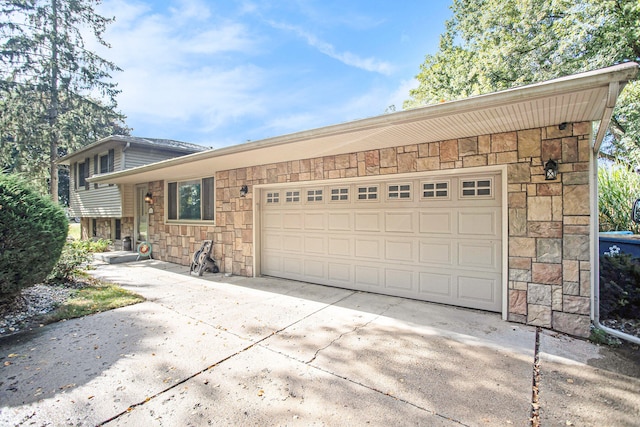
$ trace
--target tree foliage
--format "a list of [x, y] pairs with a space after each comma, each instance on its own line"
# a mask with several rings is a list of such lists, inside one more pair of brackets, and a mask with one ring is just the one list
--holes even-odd
[[632, 231], [637, 234], [640, 230], [640, 226], [632, 221], [631, 214], [633, 203], [640, 193], [640, 175], [634, 171], [628, 168], [617, 165], [612, 165], [608, 167], [602, 167], [598, 169], [598, 185], [599, 195], [598, 199], [599, 207], [599, 223], [600, 231]]
[[39, 194], [26, 183], [15, 175], [0, 173], [0, 300], [11, 298], [23, 288], [42, 282], [52, 270], [59, 258], [68, 233], [68, 223], [66, 215], [61, 207], [53, 203], [50, 199]]
[[[405, 108], [457, 99], [542, 81], [579, 72], [601, 68], [621, 62], [640, 59], [640, 2], [633, 0], [454, 0], [452, 5], [453, 17], [446, 22], [445, 32], [441, 35], [438, 53], [427, 55], [418, 75], [419, 86], [410, 92], [411, 98], [404, 103]], [[627, 162], [639, 163], [640, 159], [640, 89], [638, 80], [628, 84], [621, 96], [613, 118], [608, 139], [603, 146], [609, 156]]]
[[86, 49], [82, 34], [91, 33], [99, 43], [107, 46], [101, 35], [112, 20], [96, 14], [93, 9], [97, 0], [0, 0], [0, 168], [27, 176], [42, 190], [47, 189], [57, 201], [58, 179], [56, 161], [59, 157], [112, 133], [128, 133], [123, 116], [116, 111], [117, 86], [110, 79], [110, 73], [119, 70], [117, 66]]

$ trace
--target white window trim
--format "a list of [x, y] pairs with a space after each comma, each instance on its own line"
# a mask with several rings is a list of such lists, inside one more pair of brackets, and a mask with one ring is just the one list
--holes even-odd
[[[461, 178], [459, 181], [459, 196], [460, 200], [486, 199], [495, 199], [495, 183], [493, 177], [480, 177], [478, 178]], [[478, 181], [489, 181], [489, 187], [481, 187], [482, 190], [487, 188], [491, 191], [489, 195], [478, 195], [477, 193], [478, 189], [477, 184]], [[464, 182], [469, 182], [472, 181], [476, 182], [476, 186], [473, 187], [475, 195], [464, 195]]]

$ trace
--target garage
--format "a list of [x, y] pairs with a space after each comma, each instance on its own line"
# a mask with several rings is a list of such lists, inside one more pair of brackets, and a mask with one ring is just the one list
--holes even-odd
[[437, 176], [426, 174], [397, 175], [364, 179], [282, 184], [261, 188], [258, 209], [260, 213], [260, 273], [265, 275], [370, 292], [498, 312], [502, 311], [502, 200], [501, 173], [485, 173]]

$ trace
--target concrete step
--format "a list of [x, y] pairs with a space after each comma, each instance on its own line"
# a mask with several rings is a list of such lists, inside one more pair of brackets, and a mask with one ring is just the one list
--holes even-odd
[[[138, 260], [138, 256], [137, 252], [125, 251], [108, 251], [110, 252], [94, 253], [94, 258], [98, 260], [109, 264], [113, 264], [130, 262]], [[145, 256], [141, 259], [147, 259]]]

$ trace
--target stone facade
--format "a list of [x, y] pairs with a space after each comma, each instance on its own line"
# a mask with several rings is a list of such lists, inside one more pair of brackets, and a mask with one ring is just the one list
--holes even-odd
[[[112, 230], [113, 218], [96, 218], [96, 232], [94, 237], [93, 228], [93, 218], [82, 217], [80, 222], [81, 226], [81, 239], [86, 240], [103, 238], [101, 239], [112, 240], [112, 243], [109, 248], [111, 250], [123, 250], [123, 243], [122, 239], [118, 240], [111, 239], [115, 231], [116, 230]], [[121, 218], [121, 238], [128, 236], [133, 236], [134, 218], [130, 217]]]
[[[591, 123], [585, 122], [550, 127], [388, 148], [216, 172], [216, 226], [201, 226], [164, 224], [163, 181], [150, 183], [150, 189], [157, 198], [150, 220], [150, 235], [156, 258], [189, 265], [191, 255], [205, 238], [215, 240], [214, 255], [222, 271], [245, 276], [253, 276], [253, 186], [263, 184], [335, 179], [500, 165], [507, 165], [508, 219], [508, 239], [504, 249], [508, 251], [508, 318], [512, 321], [550, 328], [585, 337], [589, 332], [589, 319], [591, 282], [589, 178]], [[545, 181], [543, 163], [549, 159], [559, 160], [558, 180]], [[239, 197], [241, 185], [248, 185], [250, 190], [246, 198]]]

